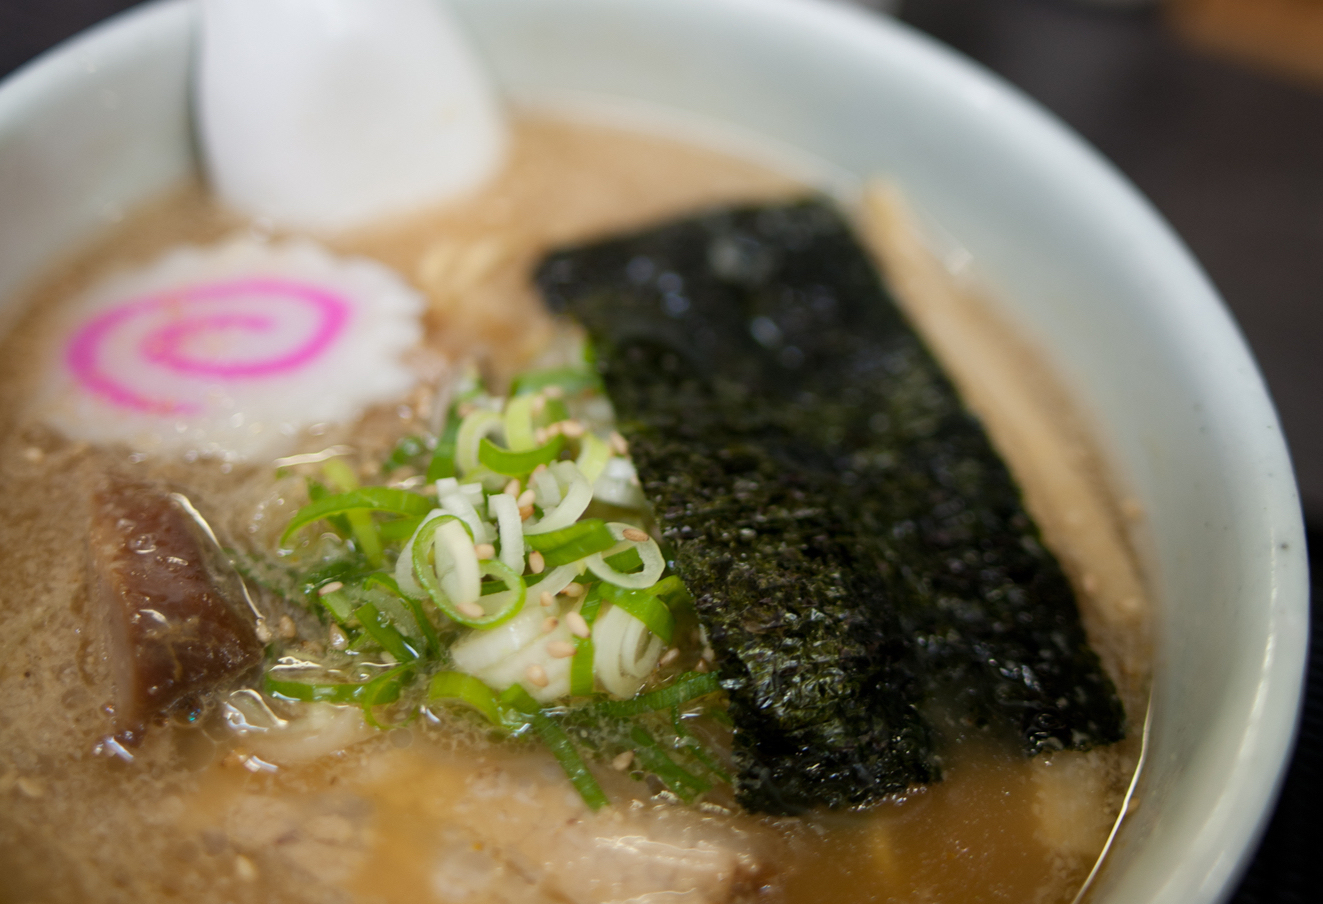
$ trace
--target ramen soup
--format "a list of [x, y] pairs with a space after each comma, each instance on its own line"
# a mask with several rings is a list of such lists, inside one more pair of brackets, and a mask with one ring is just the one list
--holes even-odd
[[[1136, 765], [1147, 691], [1146, 600], [1126, 534], [1143, 512], [1110, 491], [1087, 431], [1035, 352], [917, 237], [896, 194], [879, 184], [846, 217], [1015, 476], [1052, 559], [1031, 539], [1014, 543], [1067, 576], [1094, 654], [1080, 654], [1124, 707], [1125, 723], [1070, 731], [1042, 719], [1016, 734], [949, 684], [919, 694], [923, 673], [873, 672], [855, 696], [876, 697], [885, 735], [869, 750], [848, 722], [802, 725], [784, 695], [753, 720], [758, 693], [781, 694], [803, 670], [804, 650], [732, 682], [768, 629], [743, 628], [766, 599], [733, 579], [724, 609], [707, 584], [710, 552], [677, 527], [674, 487], [710, 489], [649, 430], [660, 395], [627, 380], [630, 358], [611, 321], [645, 283], [676, 323], [693, 314], [695, 275], [657, 265], [694, 230], [828, 221], [796, 182], [752, 163], [651, 136], [524, 118], [507, 169], [477, 196], [442, 210], [319, 244], [240, 221], [191, 188], [141, 211], [41, 284], [0, 353], [0, 647], [0, 871], [4, 901], [742, 901], [1072, 901], [1108, 841]], [[731, 342], [807, 375], [812, 353], [769, 313]], [[760, 258], [733, 239], [693, 265], [760, 280]], [[601, 309], [583, 266], [621, 253], [620, 299]], [[922, 654], [887, 621], [868, 655], [898, 670]], [[682, 374], [671, 382], [700, 427], [709, 402]], [[907, 560], [876, 568], [873, 580], [900, 587], [919, 566]], [[757, 552], [772, 516], [726, 537]], [[581, 319], [597, 343], [598, 368], [584, 364], [584, 329], [547, 303]], [[863, 416], [867, 437], [891, 436], [886, 412]], [[708, 430], [677, 434], [688, 454], [701, 454]], [[941, 569], [992, 568], [968, 556]], [[796, 515], [815, 519], [809, 488]]]

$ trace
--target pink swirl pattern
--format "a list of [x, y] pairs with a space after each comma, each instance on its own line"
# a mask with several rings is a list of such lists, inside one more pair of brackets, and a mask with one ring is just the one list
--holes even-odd
[[[141, 361], [154, 366], [164, 376], [203, 378], [213, 381], [247, 381], [290, 374], [316, 361], [335, 342], [350, 320], [352, 307], [343, 297], [316, 285], [279, 279], [253, 278], [200, 285], [119, 304], [90, 319], [75, 332], [66, 349], [65, 363], [77, 382], [88, 391], [117, 406], [139, 412], [165, 416], [198, 413], [200, 405], [166, 394], [148, 394], [115, 374], [118, 361], [108, 360], [107, 347], [118, 331], [142, 317], [161, 318], [163, 322], [143, 335], [135, 350]], [[193, 350], [206, 337], [279, 335], [282, 308], [291, 304], [305, 309], [313, 318], [313, 328], [287, 348], [263, 357], [206, 357]], [[234, 313], [216, 309], [241, 301], [251, 303], [256, 295], [267, 309], [260, 313]]]

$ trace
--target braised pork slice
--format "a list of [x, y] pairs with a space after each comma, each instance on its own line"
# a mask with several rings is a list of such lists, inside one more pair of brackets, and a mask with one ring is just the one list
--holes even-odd
[[122, 739], [134, 743], [148, 724], [179, 710], [195, 708], [213, 691], [236, 680], [260, 663], [263, 647], [256, 630], [256, 618], [227, 572], [218, 550], [194, 516], [186, 500], [155, 486], [113, 479], [95, 494], [89, 535], [93, 606], [101, 611], [115, 687], [115, 722]]
[[381, 877], [399, 850], [412, 850], [414, 876], [397, 871], [391, 890], [404, 899], [456, 901], [560, 902], [564, 904], [611, 904], [657, 902], [676, 904], [726, 904], [765, 899], [789, 855], [783, 835], [765, 821], [717, 807], [701, 809], [668, 805], [642, 799], [628, 802], [629, 779], [604, 775], [618, 804], [594, 813], [587, 808], [551, 758], [540, 754], [467, 756], [416, 746], [406, 751], [379, 752], [352, 780], [375, 810], [373, 838], [361, 875]]

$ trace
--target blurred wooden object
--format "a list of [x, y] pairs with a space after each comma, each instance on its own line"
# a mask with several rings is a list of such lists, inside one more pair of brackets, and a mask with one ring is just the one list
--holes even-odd
[[1211, 49], [1303, 78], [1323, 88], [1323, 0], [1168, 0], [1169, 17], [1179, 31], [1194, 41]]

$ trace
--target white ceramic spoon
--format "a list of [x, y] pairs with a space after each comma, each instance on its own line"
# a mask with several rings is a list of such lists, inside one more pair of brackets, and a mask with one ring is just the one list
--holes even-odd
[[211, 186], [225, 201], [242, 211], [290, 227], [324, 232], [354, 227], [380, 217], [442, 201], [478, 187], [501, 164], [507, 139], [504, 117], [478, 60], [442, 0], [202, 0], [196, 95], [198, 131]]

